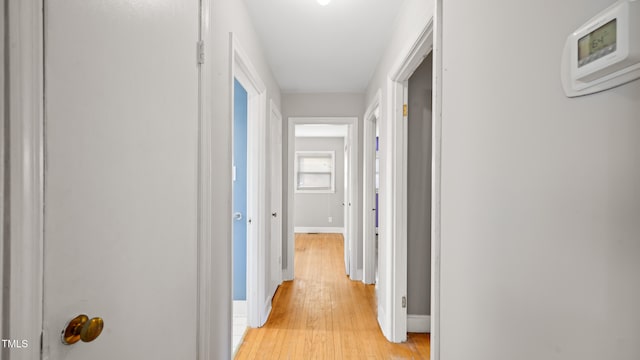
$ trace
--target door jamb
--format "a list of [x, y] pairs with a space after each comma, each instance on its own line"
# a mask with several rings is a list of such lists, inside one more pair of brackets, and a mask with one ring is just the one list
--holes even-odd
[[[198, 121], [199, 125], [198, 164], [198, 236], [197, 240], [198, 256], [197, 284], [198, 288], [197, 302], [197, 359], [211, 359], [215, 353], [210, 340], [213, 336], [216, 316], [213, 304], [213, 289], [212, 285], [216, 280], [212, 265], [213, 237], [213, 198], [214, 188], [212, 182], [212, 162], [213, 152], [212, 133], [213, 125], [211, 116], [213, 109], [211, 102], [206, 100], [211, 98], [213, 91], [213, 83], [208, 80], [214, 72], [212, 61], [204, 61], [199, 65], [198, 84], [199, 90], [198, 97], [199, 108]], [[210, 19], [212, 8], [212, 0], [200, 0], [199, 19], [199, 42], [212, 44], [212, 28]], [[225, 298], [231, 299], [231, 289], [220, 290], [223, 297], [226, 290], [229, 293]]]
[[440, 360], [441, 339], [440, 326], [441, 309], [440, 307], [441, 293], [441, 191], [442, 157], [442, 111], [443, 83], [443, 68], [442, 45], [443, 41], [442, 30], [442, 18], [443, 0], [435, 0], [435, 6], [433, 40], [433, 97], [432, 102], [433, 106], [432, 133], [432, 189], [431, 262], [431, 335], [430, 358], [434, 360]]
[[390, 304], [390, 310], [385, 321], [386, 328], [389, 339], [394, 342], [401, 342], [406, 341], [407, 333], [407, 309], [401, 305], [407, 293], [407, 153], [407, 123], [403, 111], [403, 106], [406, 102], [408, 80], [423, 60], [433, 48], [433, 18], [430, 17], [414, 43], [396, 59], [395, 65], [389, 73], [387, 85], [388, 91], [388, 115], [390, 130], [387, 136], [390, 146], [382, 151], [386, 155], [391, 167], [390, 180], [385, 186], [390, 196], [390, 208], [383, 212], [386, 222], [390, 228], [385, 231], [395, 240], [390, 242], [390, 249], [384, 255], [389, 268], [385, 269], [387, 278], [390, 279], [390, 291], [382, 295], [387, 297], [387, 304]]
[[[354, 189], [353, 194], [357, 194], [358, 185], [357, 181], [358, 137], [358, 117], [290, 117], [288, 120], [288, 135], [287, 140], [288, 144], [287, 153], [287, 242], [287, 268], [284, 269], [283, 274], [284, 280], [294, 280], [294, 246], [295, 238], [293, 212], [294, 212], [294, 165], [295, 143], [295, 125], [314, 124], [350, 125], [349, 134], [351, 147], [350, 162], [351, 170], [354, 174], [349, 185]], [[350, 269], [346, 270], [353, 277], [358, 275], [357, 262], [357, 241], [353, 240], [354, 248], [350, 255]], [[352, 200], [351, 219], [357, 219], [359, 203]], [[352, 225], [349, 233], [352, 237], [356, 236], [355, 226]]]
[[[248, 114], [247, 135], [248, 139], [247, 180], [247, 283], [247, 319], [250, 327], [260, 327], [265, 323], [271, 309], [271, 300], [263, 301], [266, 297], [266, 283], [264, 275], [266, 271], [266, 243], [260, 240], [266, 238], [266, 175], [266, 128], [265, 124], [266, 104], [266, 87], [264, 83], [234, 34], [230, 32], [231, 54], [232, 58], [230, 84], [234, 84], [232, 79], [236, 78], [248, 93]], [[230, 102], [233, 104], [233, 94]], [[231, 120], [233, 122], [233, 110]]]
[[375, 168], [376, 152], [375, 145], [372, 140], [375, 136], [375, 125], [374, 121], [380, 121], [379, 116], [381, 101], [381, 91], [379, 88], [373, 100], [368, 106], [364, 116], [363, 155], [363, 179], [364, 183], [363, 190], [363, 259], [363, 281], [366, 285], [375, 283], [375, 265], [376, 261], [375, 240], [375, 202], [375, 177], [374, 172]]

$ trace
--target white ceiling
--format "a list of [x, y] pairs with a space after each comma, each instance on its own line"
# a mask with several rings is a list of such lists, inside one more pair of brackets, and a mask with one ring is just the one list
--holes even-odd
[[340, 92], [363, 92], [371, 79], [382, 54], [388, 42], [398, 9], [404, 0], [333, 0], [326, 6], [320, 6], [316, 0], [245, 0], [256, 31], [260, 37], [265, 54], [275, 77], [282, 91], [287, 93]]

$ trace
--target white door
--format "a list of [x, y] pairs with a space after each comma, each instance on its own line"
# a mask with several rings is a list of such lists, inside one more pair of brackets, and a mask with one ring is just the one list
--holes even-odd
[[278, 285], [282, 282], [282, 248], [283, 244], [282, 233], [282, 144], [282, 116], [272, 102], [271, 107], [270, 130], [271, 138], [271, 238], [270, 261], [271, 266], [270, 271], [270, 295], [273, 295], [276, 290]]
[[[197, 245], [198, 73], [195, 48], [198, 37], [199, 0], [128, 1], [78, 0], [45, 1], [45, 157], [44, 358], [57, 360], [78, 359], [196, 359]], [[104, 318], [104, 331], [94, 342], [62, 345], [60, 333], [66, 322], [78, 314]]]
[[349, 174], [344, 178], [347, 182], [348, 206], [347, 222], [348, 226], [347, 230], [349, 238], [350, 268], [350, 277], [354, 280], [361, 280], [361, 279], [358, 273], [358, 265], [357, 261], [358, 257], [358, 249], [356, 229], [356, 217], [355, 219], [356, 199], [355, 197], [357, 185], [355, 181], [357, 177], [357, 173], [355, 172], [357, 161], [357, 144], [354, 139], [357, 139], [357, 135], [355, 131], [354, 125], [348, 125], [348, 155], [345, 161], [347, 164], [347, 169], [346, 173]]
[[344, 230], [343, 228], [344, 247], [345, 265], [346, 275], [351, 275], [350, 253], [351, 247], [350, 220], [349, 214], [350, 212], [350, 205], [349, 168], [350, 155], [349, 144], [349, 137], [344, 137], [344, 171], [343, 186], [344, 190], [343, 213], [343, 222]]

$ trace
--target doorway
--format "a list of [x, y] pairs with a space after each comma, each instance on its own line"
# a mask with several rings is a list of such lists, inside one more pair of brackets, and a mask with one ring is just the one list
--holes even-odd
[[363, 216], [363, 282], [367, 284], [377, 284], [378, 280], [378, 240], [380, 213], [379, 202], [380, 194], [380, 109], [381, 92], [378, 91], [373, 101], [368, 107], [365, 113], [364, 120], [363, 172], [364, 176], [363, 197], [363, 208], [362, 212]]
[[233, 353], [238, 348], [247, 325], [247, 229], [249, 225], [247, 217], [247, 150], [248, 146], [247, 138], [248, 95], [246, 89], [234, 78], [233, 105], [233, 166], [232, 174], [233, 188], [233, 232], [233, 270], [232, 274], [233, 282]]
[[429, 53], [408, 80], [406, 89], [408, 110], [407, 123], [407, 252], [407, 332], [418, 333], [425, 333], [430, 331], [431, 279], [431, 214], [432, 192], [432, 104], [433, 60], [432, 53]]
[[[416, 70], [433, 49], [433, 18], [425, 26], [415, 41], [395, 60], [395, 65], [388, 74], [388, 81], [386, 89], [386, 99], [380, 122], [380, 210], [379, 227], [380, 245], [379, 249], [378, 310], [379, 323], [386, 337], [392, 342], [402, 342], [407, 340], [407, 284], [408, 220], [409, 214], [408, 197], [413, 195], [408, 193], [408, 114], [412, 112], [408, 104], [408, 90], [409, 80]], [[437, 166], [438, 156], [434, 151], [433, 158], [435, 162], [429, 174], [437, 188]], [[423, 221], [437, 224], [438, 211], [433, 217]], [[428, 206], [436, 208], [438, 199], [434, 199]], [[437, 288], [433, 293], [437, 307]], [[438, 288], [437, 280], [432, 286]], [[424, 319], [430, 324], [431, 319]], [[437, 262], [434, 267], [437, 273]], [[437, 145], [432, 148], [437, 149]]]
[[[358, 251], [361, 251], [361, 243], [355, 240], [355, 227], [358, 205], [356, 200], [357, 178], [357, 118], [328, 118], [289, 118], [288, 155], [288, 195], [288, 209], [293, 209], [288, 214], [285, 279], [292, 280], [294, 272], [294, 244], [296, 232], [338, 232], [343, 234], [345, 270], [352, 280], [362, 280], [362, 268], [358, 269]], [[324, 193], [322, 204], [310, 211], [298, 212], [304, 208], [296, 205], [296, 197], [299, 201], [307, 201]], [[302, 138], [317, 138], [307, 147], [299, 148], [296, 155], [296, 133]], [[334, 138], [332, 148], [321, 149], [317, 146], [326, 146], [327, 141], [318, 140], [318, 134], [325, 132], [324, 138]], [[321, 171], [312, 168], [316, 166], [330, 166], [334, 167], [332, 171]], [[335, 178], [342, 173], [343, 182], [342, 189], [336, 190], [341, 184], [336, 185]]]
[[[233, 112], [231, 120], [233, 134], [234, 166], [231, 171], [234, 197], [238, 204], [237, 209], [235, 201], [230, 215], [232, 224], [232, 239], [235, 243], [237, 233], [239, 242], [234, 245], [233, 270], [234, 297], [245, 295], [247, 325], [251, 327], [261, 327], [269, 316], [271, 295], [265, 290], [268, 288], [266, 275], [269, 264], [267, 256], [269, 247], [263, 239], [267, 238], [266, 231], [267, 227], [266, 178], [266, 88], [237, 39], [232, 32], [231, 37], [232, 50], [231, 57], [232, 68], [230, 81], [231, 87], [231, 106]], [[240, 307], [234, 314], [241, 315], [243, 311]], [[235, 117], [236, 105], [240, 113]], [[242, 278], [246, 278], [246, 283], [242, 284]], [[246, 122], [244, 119], [246, 108]], [[245, 234], [246, 241], [242, 239]], [[242, 307], [242, 303], [237, 303]]]

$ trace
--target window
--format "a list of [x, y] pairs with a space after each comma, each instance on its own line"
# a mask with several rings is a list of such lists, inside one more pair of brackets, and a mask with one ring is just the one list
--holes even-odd
[[331, 193], [335, 192], [335, 152], [331, 151], [297, 151], [295, 154], [295, 176], [296, 192], [319, 193]]

